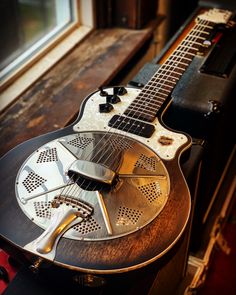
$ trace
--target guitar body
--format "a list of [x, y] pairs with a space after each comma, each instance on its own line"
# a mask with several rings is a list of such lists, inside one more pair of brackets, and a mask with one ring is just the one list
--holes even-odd
[[[156, 216], [150, 218], [150, 222], [145, 222], [141, 228], [132, 228], [127, 234], [118, 232], [114, 238], [112, 234], [96, 238], [78, 237], [74, 239], [70, 237], [61, 237], [57, 245], [55, 256], [51, 257], [40, 253], [32, 249], [26, 249], [26, 245], [38, 238], [44, 231], [43, 226], [33, 222], [29, 212], [24, 208], [25, 204], [20, 204], [21, 192], [17, 191], [17, 184], [26, 166], [30, 167], [33, 155], [45, 149], [45, 144], [69, 137], [73, 139], [78, 135], [82, 136], [90, 134], [106, 134], [104, 130], [109, 129], [108, 122], [114, 114], [118, 114], [136, 97], [140, 90], [128, 87], [128, 93], [122, 96], [122, 101], [116, 104], [110, 113], [98, 113], [99, 105], [104, 102], [104, 98], [97, 91], [87, 98], [82, 105], [80, 114], [75, 124], [58, 131], [35, 138], [20, 145], [6, 154], [0, 161], [1, 171], [1, 178], [0, 189], [1, 193], [0, 212], [0, 233], [4, 239], [32, 256], [42, 257], [59, 265], [72, 269], [94, 273], [114, 273], [127, 271], [146, 265], [162, 256], [175, 244], [181, 235], [187, 223], [190, 211], [190, 195], [185, 181], [179, 166], [179, 158], [182, 152], [190, 146], [191, 142], [189, 137], [180, 133], [173, 132], [162, 125], [157, 118], [154, 123], [155, 131], [150, 138], [146, 138], [125, 132], [125, 141], [129, 140], [139, 142], [144, 153], [150, 150], [151, 156], [155, 154], [157, 158], [162, 164], [161, 168], [167, 176], [167, 185], [164, 202]], [[139, 180], [143, 178], [142, 174], [147, 172], [141, 164]], [[118, 167], [122, 173], [122, 166], [126, 167], [126, 162]], [[117, 130], [117, 134], [123, 138], [122, 131]], [[122, 190], [120, 186], [116, 184], [116, 191]], [[115, 211], [107, 214], [119, 214]], [[111, 87], [107, 92], [113, 92]], [[32, 200], [37, 202], [37, 196]], [[171, 141], [166, 143], [163, 139]], [[153, 171], [152, 177], [157, 173]], [[39, 166], [45, 163], [38, 163]], [[114, 131], [113, 136], [117, 136]], [[141, 195], [146, 195], [142, 191]], [[128, 217], [125, 213], [123, 217]], [[104, 198], [106, 203], [106, 194]], [[96, 204], [93, 209], [96, 210]], [[132, 147], [130, 153], [132, 154]]]
[[16, 246], [32, 260], [36, 257], [70, 269], [98, 274], [108, 274], [126, 272], [147, 265], [161, 257], [173, 247], [184, 231], [190, 214], [190, 194], [179, 165], [180, 155], [191, 145], [191, 139], [187, 135], [169, 130], [161, 121], [161, 108], [167, 101], [172, 90], [214, 27], [216, 23], [226, 24], [232, 16], [232, 12], [215, 9], [211, 9], [198, 16], [196, 24], [186, 37], [141, 90], [133, 88], [115, 87], [95, 92], [84, 101], [78, 119], [72, 126], [31, 140], [22, 144], [11, 151], [0, 160], [0, 234], [8, 242]]

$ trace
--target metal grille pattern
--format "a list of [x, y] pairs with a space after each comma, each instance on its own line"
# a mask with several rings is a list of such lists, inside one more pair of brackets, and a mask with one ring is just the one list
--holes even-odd
[[116, 224], [119, 225], [125, 225], [136, 224], [138, 221], [143, 212], [139, 210], [125, 207], [121, 206], [120, 205], [118, 212], [117, 220]]
[[51, 217], [51, 202], [48, 202], [41, 201], [37, 202], [34, 202], [34, 207], [36, 216], [44, 218], [46, 218], [50, 219]]
[[68, 140], [68, 144], [69, 144], [75, 147], [83, 149], [85, 149], [93, 140], [94, 142], [94, 138], [80, 137], [81, 136], [77, 137], [69, 141]]
[[42, 177], [31, 171], [28, 175], [23, 182], [22, 182], [28, 193], [30, 193], [32, 192], [41, 185], [47, 180]]
[[146, 185], [140, 186], [138, 186], [138, 188], [147, 199], [150, 203], [154, 202], [157, 198], [161, 196], [161, 191], [159, 182], [153, 182]]
[[[88, 133], [82, 132], [65, 136], [47, 143], [32, 154], [21, 167], [16, 180], [16, 192], [19, 205], [30, 220], [45, 230], [53, 223], [57, 222], [53, 218], [53, 214], [66, 215], [74, 208], [81, 208], [78, 220], [76, 218], [63, 236], [75, 240], [86, 240], [90, 241], [111, 239], [127, 235], [141, 229], [155, 218], [164, 207], [169, 195], [169, 178], [167, 170], [159, 157], [145, 145], [128, 137], [111, 133], [108, 140], [105, 132], [92, 132]], [[107, 161], [107, 169], [113, 169], [114, 159], [117, 167], [117, 174], [119, 181], [113, 183], [109, 190], [104, 185], [99, 192], [86, 190], [77, 183], [67, 187], [67, 176], [68, 168], [81, 159], [87, 159], [98, 164], [100, 159]], [[93, 179], [93, 175], [100, 177], [100, 173], [92, 171], [99, 166], [94, 165], [88, 172], [88, 179]], [[115, 157], [108, 158], [103, 148], [108, 152], [114, 151]], [[90, 214], [86, 215], [87, 210]], [[91, 211], [87, 209], [88, 205]]]
[[83, 221], [80, 223], [74, 226], [73, 229], [83, 235], [85, 235], [91, 232], [97, 231], [97, 230], [101, 229], [101, 227], [96, 221], [93, 217], [91, 217], [87, 220]]
[[141, 154], [139, 158], [135, 164], [135, 167], [140, 168], [142, 168], [149, 171], [155, 172], [156, 170], [156, 160], [153, 158], [145, 156], [147, 155]]
[[58, 161], [57, 151], [56, 148], [51, 148], [53, 149], [50, 149], [43, 151], [39, 154], [39, 159], [38, 157], [37, 163], [50, 162]]

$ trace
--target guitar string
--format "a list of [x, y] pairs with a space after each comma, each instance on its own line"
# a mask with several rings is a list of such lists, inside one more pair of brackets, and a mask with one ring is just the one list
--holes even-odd
[[[167, 75], [167, 78], [170, 78], [173, 72], [173, 67], [174, 69], [178, 66], [179, 61], [183, 59], [185, 57], [181, 56], [177, 56], [174, 62], [178, 63], [177, 64], [177, 65], [169, 64], [170, 60], [169, 58], [164, 65], [160, 68], [160, 70], [162, 69], [163, 71], [163, 66], [167, 67], [164, 69], [165, 71], [169, 70], [168, 71], [172, 70], [172, 72], [169, 72], [169, 75]], [[155, 95], [157, 92], [157, 91], [161, 90], [164, 85], [165, 88], [166, 84], [165, 86], [166, 79], [164, 82], [164, 83], [157, 82], [158, 86], [158, 90], [155, 90]], [[149, 83], [154, 77], [159, 80], [159, 75], [158, 71], [157, 71], [150, 80]], [[185, 38], [178, 47], [179, 48], [184, 41], [185, 43], [187, 38]], [[143, 115], [140, 115], [136, 118], [138, 119]], [[151, 85], [147, 87], [154, 87]], [[170, 57], [174, 57], [174, 52], [173, 55]], [[187, 69], [181, 69], [185, 71]], [[152, 96], [151, 98], [148, 100], [152, 100]], [[135, 131], [137, 130], [138, 126], [137, 126]], [[129, 132], [131, 128], [130, 126], [130, 129], [127, 131]], [[189, 48], [190, 50], [193, 48]], [[183, 73], [180, 74], [180, 75], [181, 76]], [[199, 49], [198, 47], [197, 52]], [[197, 38], [194, 39], [197, 40]], [[185, 54], [187, 53], [185, 52], [184, 52]], [[173, 86], [172, 90], [174, 88]], [[143, 93], [143, 92], [144, 91], [140, 92]], [[188, 36], [189, 37], [190, 33]], [[167, 98], [169, 95], [168, 93], [168, 95]], [[192, 36], [191, 38], [193, 38]]]
[[[170, 70], [171, 67], [172, 69], [172, 73], [171, 71], [167, 77], [168, 77], [173, 73], [173, 69], [176, 69], [178, 66], [178, 63], [186, 57], [184, 56], [176, 56], [174, 55], [176, 51], [177, 51], [179, 47], [183, 46], [183, 43], [189, 41], [195, 45], [194, 41], [198, 39], [199, 36], [203, 33], [204, 33], [204, 29], [207, 22], [205, 23], [195, 25], [191, 31], [188, 35], [180, 44], [174, 52], [168, 59], [152, 77], [149, 82], [157, 75], [159, 79], [159, 74], [167, 76], [165, 75], [167, 74], [159, 73], [159, 70], [162, 71], [164, 66], [165, 67], [166, 67], [165, 71]], [[188, 49], [181, 53], [187, 55], [185, 54], [191, 53], [190, 51], [196, 48], [190, 47], [188, 47]], [[201, 31], [196, 35], [192, 35], [190, 34], [198, 29], [202, 29], [200, 28], [203, 27], [203, 31]], [[163, 84], [159, 83], [161, 82], [156, 82], [159, 84], [158, 87], [158, 91], [162, 88], [160, 87], [166, 86], [165, 84], [166, 80], [165, 79]], [[171, 58], [178, 58], [174, 61], [177, 63], [177, 65], [172, 66], [174, 65], [169, 62], [172, 62]], [[109, 131], [102, 137], [104, 137], [109, 133], [110, 136], [110, 130], [115, 128], [111, 127]], [[183, 73], [179, 73], [177, 74], [181, 77], [184, 72]], [[119, 133], [118, 135], [116, 131], [115, 135], [118, 139]], [[119, 157], [119, 153], [118, 152], [115, 158]], [[102, 149], [101, 147], [99, 152], [97, 150], [97, 155]], [[127, 132], [126, 130], [127, 134], [130, 131], [131, 127], [130, 128]], [[76, 190], [73, 192], [73, 196], [75, 194]], [[191, 60], [189, 64], [186, 66], [188, 67], [192, 60]], [[149, 87], [153, 87], [152, 85], [148, 85]], [[104, 153], [100, 158], [104, 157]], [[121, 134], [122, 135], [121, 131], [123, 131], [123, 130], [119, 130]], [[107, 145], [107, 142], [105, 142], [104, 145]], [[198, 50], [198, 48], [196, 52], [194, 55], [194, 57]], [[185, 71], [185, 68], [181, 70]], [[176, 82], [177, 82], [179, 78], [178, 77]], [[151, 97], [149, 100], [153, 99]], [[141, 116], [139, 115], [137, 119]], [[114, 159], [113, 163], [116, 160]], [[123, 135], [124, 139], [125, 135]], [[102, 139], [98, 140], [101, 141]], [[78, 181], [78, 180], [79, 179], [75, 180]], [[137, 126], [136, 129], [138, 128]], [[110, 156], [112, 155], [111, 153]], [[77, 187], [79, 190], [78, 186]]]
[[[157, 83], [155, 91], [155, 94], [162, 89], [163, 86], [166, 87], [166, 81], [173, 73], [179, 65], [182, 60], [185, 59], [185, 55], [191, 53], [191, 50], [196, 50], [194, 57], [200, 48], [196, 49], [190, 46], [179, 56], [174, 55], [180, 47], [183, 47], [183, 43], [187, 42], [188, 43], [195, 43], [192, 45], [196, 45], [196, 40], [204, 33], [205, 25], [210, 22], [206, 22], [204, 23], [199, 23], [194, 26], [188, 35], [180, 44], [173, 53], [152, 77], [146, 86], [146, 89], [150, 89], [150, 87], [153, 87], [153, 83], [152, 79], [154, 78], [159, 80], [159, 76], [165, 76], [166, 78], [163, 83], [155, 80], [154, 83]], [[98, 146], [98, 143], [102, 141], [105, 136], [110, 135], [110, 139], [113, 136], [117, 139], [120, 137], [119, 140], [123, 139], [127, 136], [123, 134], [124, 130], [119, 130], [120, 134], [116, 131], [115, 136], [109, 132], [115, 127], [111, 127], [106, 133], [99, 141], [96, 145]], [[186, 65], [186, 68], [181, 68], [182, 73], [177, 73], [177, 76], [181, 76], [174, 79], [176, 84], [192, 61], [191, 59], [190, 63]], [[70, 194], [74, 195], [78, 192], [75, 190], [81, 190], [75, 182], [76, 187], [73, 192], [67, 192], [66, 194], [70, 193]], [[113, 160], [113, 163], [110, 163], [110, 165], [114, 165], [113, 164], [119, 156], [122, 151], [117, 153]], [[109, 150], [107, 149], [103, 155], [101, 155], [98, 161], [102, 159]], [[162, 73], [164, 67], [164, 71], [168, 71], [172, 70], [172, 72], [169, 72], [169, 75]], [[105, 164], [113, 154], [112, 152], [103, 164]], [[93, 156], [95, 160], [95, 156], [102, 151], [102, 147], [97, 152], [97, 154]], [[138, 115], [135, 119], [139, 119], [142, 115]], [[126, 132], [128, 134], [132, 127], [130, 127]], [[195, 31], [198, 33], [195, 35], [191, 35]], [[154, 100], [150, 96], [149, 101]], [[104, 141], [104, 147], [108, 143]], [[70, 186], [69, 190], [72, 190], [72, 187]], [[173, 66], [173, 62], [177, 64]], [[76, 181], [77, 182], [79, 180], [79, 176]], [[165, 100], [170, 95], [168, 94]], [[199, 29], [203, 31], [198, 32]], [[175, 85], [174, 85], [170, 92], [171, 92]], [[137, 113], [139, 110], [134, 111]], [[138, 126], [137, 126], [135, 131], [137, 130]], [[119, 128], [122, 123], [120, 123]], [[175, 58], [175, 60], [171, 59]], [[143, 91], [140, 92], [143, 93]], [[126, 115], [129, 116], [129, 114]], [[151, 86], [150, 84], [151, 81]], [[88, 158], [89, 154], [87, 157]], [[89, 185], [87, 188], [88, 189]]]
[[[205, 26], [208, 22], [204, 22], [200, 24], [199, 23], [194, 26], [188, 35], [180, 44], [173, 53], [167, 60], [159, 69], [153, 76], [149, 81], [148, 83], [151, 82], [151, 85], [148, 85], [147, 88], [153, 87], [153, 83], [152, 79], [155, 78], [160, 78], [160, 74], [162, 76], [166, 76], [166, 80], [164, 80], [164, 84], [156, 80], [153, 82], [158, 84], [156, 86], [158, 90], [155, 90], [155, 93], [161, 90], [163, 86], [166, 87], [167, 78], [168, 78], [173, 74], [174, 70], [178, 67], [180, 62], [184, 59], [186, 54], [191, 53], [190, 51], [192, 50], [196, 50], [195, 56], [199, 49], [199, 48], [195, 49], [194, 47], [187, 47], [187, 50], [183, 51], [181, 50], [182, 55], [177, 55], [176, 57], [175, 53], [178, 51], [179, 47], [183, 47], [183, 43], [187, 42], [188, 43], [194, 43], [193, 45], [197, 44], [196, 43], [195, 41], [199, 39], [204, 32]], [[190, 62], [190, 63], [186, 65], [186, 68], [181, 68], [181, 72], [183, 69], [183, 73], [178, 73], [176, 74], [180, 77], [175, 78], [175, 84], [178, 82], [179, 78], [180, 78], [192, 61], [192, 58]], [[119, 135], [116, 129], [116, 131], [115, 135], [116, 139], [122, 135], [121, 131], [125, 131], [124, 130], [120, 130], [118, 129], [120, 133]], [[75, 195], [77, 190], [81, 189], [74, 183], [76, 187], [73, 192], [69, 193]], [[164, 67], [164, 71], [168, 71], [172, 70], [173, 71], [168, 74], [170, 75], [166, 75], [166, 73], [162, 73], [163, 69]], [[203, 29], [203, 30], [199, 32], [198, 31], [196, 35], [192, 35], [192, 32]], [[104, 137], [109, 133], [110, 136], [110, 130], [115, 128], [111, 127], [103, 137]], [[101, 155], [99, 160], [98, 161], [102, 159], [105, 155], [108, 150], [106, 150], [106, 152], [102, 155]], [[113, 161], [112, 166], [116, 159], [119, 155], [119, 153], [117, 153]], [[107, 161], [112, 155], [112, 153], [110, 153], [109, 157], [105, 160]], [[102, 152], [102, 148], [99, 148], [101, 149], [97, 151], [97, 155], [101, 150]], [[129, 127], [131, 128], [126, 132], [128, 133], [131, 129], [133, 127]], [[122, 139], [118, 138], [121, 140], [127, 135], [123, 135]], [[150, 97], [149, 99], [150, 101], [154, 98]], [[142, 116], [140, 115], [136, 118], [138, 119]], [[174, 85], [170, 91], [171, 94], [171, 92], [175, 85]], [[173, 62], [177, 64], [173, 66]], [[169, 95], [169, 93], [165, 99], [166, 100]], [[105, 142], [104, 145], [107, 145], [107, 142]], [[100, 142], [103, 140], [101, 139], [98, 141]], [[199, 47], [202, 45], [201, 43]], [[95, 155], [93, 155], [94, 157], [95, 159]], [[138, 127], [137, 125], [136, 130]], [[105, 164], [106, 162], [102, 163]], [[134, 141], [133, 138], [132, 141]]]
[[[163, 66], [167, 67], [166, 68], [165, 71], [170, 70], [170, 68], [174, 68], [175, 70], [176, 66], [174, 65], [173, 67], [173, 64], [168, 64], [167, 62], [169, 62], [169, 58], [168, 60], [165, 64], [164, 63], [160, 70], [163, 70]], [[167, 86], [165, 84], [166, 80], [165, 79], [164, 83], [160, 84], [162, 83], [158, 82], [159, 86], [158, 84], [158, 91], [162, 89], [163, 86]], [[183, 56], [177, 56], [175, 62], [177, 62], [177, 63], [185, 57]], [[150, 81], [152, 80], [155, 75], [158, 75], [158, 81], [159, 79], [159, 72], [157, 72], [157, 74], [156, 72]], [[168, 74], [170, 75], [163, 74], [169, 78], [172, 73], [172, 72]], [[135, 118], [139, 119], [140, 117], [140, 115]], [[153, 99], [152, 97], [148, 100], [152, 100]], [[130, 129], [127, 131], [129, 132], [131, 128], [130, 126]], [[180, 47], [182, 43], [178, 46], [179, 47]], [[184, 52], [185, 54], [189, 52]], [[136, 127], [136, 131], [137, 129], [139, 127]], [[181, 69], [184, 70], [185, 72], [185, 69]], [[184, 42], [186, 40], [185, 38]], [[162, 72], [161, 75], [163, 75]], [[181, 75], [181, 73], [178, 74]], [[151, 87], [153, 87], [152, 84]], [[114, 127], [111, 128], [114, 129]], [[192, 49], [191, 47], [190, 50]], [[127, 116], [129, 116], [128, 114]], [[121, 131], [123, 131], [122, 129]], [[157, 93], [157, 90], [156, 91]], [[142, 92], [143, 94], [143, 91]]]

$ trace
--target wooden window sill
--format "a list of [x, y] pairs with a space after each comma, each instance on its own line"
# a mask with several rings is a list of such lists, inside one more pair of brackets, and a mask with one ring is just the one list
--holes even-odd
[[37, 81], [29, 90], [19, 97], [17, 101], [1, 114], [0, 119], [0, 131], [1, 135], [0, 156], [16, 145], [28, 139], [63, 127], [67, 125], [75, 119], [78, 113], [81, 102], [87, 95], [102, 85], [108, 85], [124, 67], [137, 52], [152, 38], [156, 25], [152, 24], [143, 30], [132, 30], [116, 28], [110, 29], [102, 29], [92, 32], [90, 36], [77, 46], [66, 56]]

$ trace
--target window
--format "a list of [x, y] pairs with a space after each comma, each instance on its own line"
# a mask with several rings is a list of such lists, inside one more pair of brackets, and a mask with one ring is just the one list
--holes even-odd
[[[0, 34], [2, 46], [0, 48], [0, 89], [2, 92], [0, 95], [0, 110], [22, 93], [27, 87], [65, 54], [85, 36], [93, 28], [92, 4], [92, 0], [0, 0], [0, 19], [1, 29]], [[31, 70], [31, 75], [27, 77], [23, 83], [17, 83], [17, 79], [23, 78], [23, 73], [27, 74], [26, 70]], [[12, 81], [16, 81], [17, 92], [7, 88], [11, 87]], [[42, 64], [37, 64], [42, 58]], [[47, 52], [47, 61], [44, 57]]]
[[1, 38], [3, 46], [1, 47], [0, 56], [0, 78], [3, 79], [17, 67], [41, 48], [50, 40], [75, 20], [74, 7], [74, 1], [66, 0], [22, 0], [14, 1], [10, 0], [1, 2], [1, 16], [0, 20], [1, 26]]

